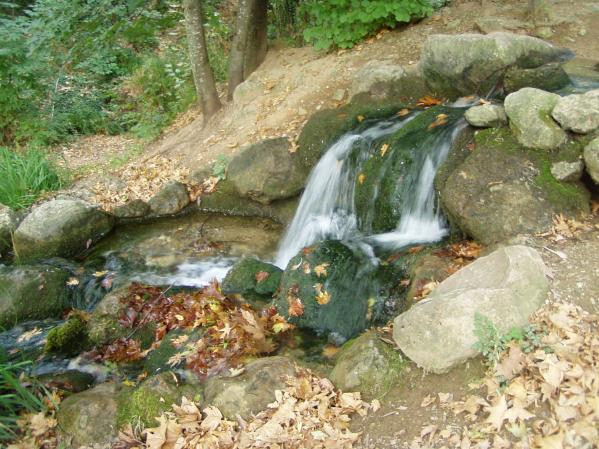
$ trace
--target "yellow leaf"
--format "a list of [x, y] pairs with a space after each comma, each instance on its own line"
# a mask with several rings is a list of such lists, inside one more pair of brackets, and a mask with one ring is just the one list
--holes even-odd
[[316, 301], [321, 305], [325, 305], [329, 303], [331, 298], [329, 293], [325, 290], [321, 290], [316, 297]]
[[365, 179], [365, 175], [364, 174], [360, 174], [358, 177], [358, 180], [359, 184], [363, 184]]
[[319, 277], [324, 276], [326, 277], [327, 275], [327, 271], [326, 269], [329, 265], [329, 263], [324, 263], [316, 266], [314, 269], [315, 274]]
[[68, 286], [75, 286], [79, 285], [80, 282], [79, 281], [77, 278], [69, 278], [69, 279], [66, 284]]
[[134, 387], [136, 385], [135, 382], [131, 381], [132, 380], [125, 379], [122, 383], [126, 386], [130, 387]]
[[278, 322], [273, 325], [272, 329], [275, 334], [278, 334], [294, 328], [295, 327], [291, 324], [286, 322]]
[[403, 117], [409, 114], [410, 112], [410, 110], [406, 108], [404, 108], [399, 111], [398, 111], [396, 115], [400, 117]]
[[381, 157], [384, 157], [386, 153], [389, 148], [389, 144], [385, 143], [381, 148], [380, 151]]
[[175, 318], [180, 321], [184, 321], [185, 318], [182, 315], [178, 314], [174, 316], [176, 317]]
[[105, 276], [108, 272], [109, 271], [98, 271], [94, 272], [93, 276], [96, 277], [101, 277]]
[[362, 115], [358, 115], [357, 118], [358, 122], [362, 123], [360, 122], [364, 121], [365, 117]]

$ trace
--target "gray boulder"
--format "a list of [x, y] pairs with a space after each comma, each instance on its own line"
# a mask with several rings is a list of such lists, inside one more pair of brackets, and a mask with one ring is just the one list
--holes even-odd
[[474, 332], [475, 316], [481, 315], [491, 320], [501, 335], [513, 328], [525, 326], [530, 316], [544, 304], [549, 288], [545, 266], [537, 250], [523, 246], [510, 246], [499, 249], [487, 256], [479, 259], [456, 273], [441, 283], [427, 299], [417, 304], [394, 320], [393, 338], [404, 354], [427, 371], [443, 373], [477, 355], [474, 345], [478, 342]]
[[507, 124], [507, 118], [503, 106], [491, 104], [482, 104], [484, 105], [474, 106], [467, 110], [465, 114], [465, 118], [470, 125], [477, 127], [487, 128], [488, 127], [498, 127]]
[[584, 152], [584, 159], [587, 171], [595, 183], [599, 185], [599, 138], [595, 138], [585, 147]]
[[336, 387], [344, 391], [359, 391], [366, 400], [384, 396], [399, 378], [405, 363], [399, 352], [388, 344], [383, 342], [375, 331], [369, 331], [346, 343], [338, 356], [335, 366], [329, 377]]
[[245, 421], [254, 414], [266, 409], [268, 405], [275, 401], [275, 390], [283, 390], [286, 386], [286, 377], [296, 375], [296, 368], [290, 360], [284, 357], [277, 356], [275, 357], [267, 357], [258, 359], [246, 365], [244, 372], [237, 377], [212, 377], [206, 381], [204, 390], [206, 403], [217, 407], [226, 418], [233, 419], [239, 414]]
[[528, 36], [509, 33], [498, 32], [486, 35], [476, 34], [444, 35], [433, 35], [428, 38], [424, 45], [421, 57], [422, 71], [428, 85], [434, 90], [451, 97], [476, 93], [486, 95], [500, 82], [509, 67], [535, 68], [547, 63], [563, 59], [566, 55], [565, 51], [557, 48], [542, 40]]
[[509, 68], [506, 72], [504, 79], [504, 87], [506, 92], [511, 93], [519, 90], [525, 87], [532, 87], [549, 91], [554, 91], [563, 88], [570, 82], [570, 78], [560, 63], [550, 63], [534, 68], [523, 68], [515, 66]]
[[511, 128], [519, 142], [525, 147], [546, 150], [551, 150], [559, 147], [566, 141], [567, 135], [551, 117], [551, 113], [560, 99], [559, 95], [532, 88], [525, 88], [507, 96], [504, 103], [506, 113], [510, 121]]
[[115, 207], [112, 212], [115, 217], [120, 219], [135, 218], [141, 218], [146, 216], [151, 213], [151, 208], [148, 203], [140, 199], [135, 199], [130, 201], [125, 204]]
[[59, 318], [63, 312], [71, 306], [71, 296], [67, 282], [70, 275], [68, 271], [53, 267], [40, 265], [34, 266], [24, 266], [4, 267], [0, 268], [0, 328], [9, 328], [18, 323], [28, 320], [52, 318]]
[[172, 215], [177, 213], [184, 209], [191, 201], [185, 185], [176, 181], [170, 181], [153, 197], [148, 201], [152, 214], [157, 216]]
[[599, 88], [582, 94], [574, 94], [559, 98], [557, 103], [552, 111], [552, 116], [564, 129], [574, 131], [572, 132], [583, 134], [589, 133], [599, 128]]
[[565, 182], [577, 181], [581, 178], [584, 168], [584, 164], [581, 160], [573, 162], [562, 161], [553, 163], [551, 167], [551, 173], [558, 181]]
[[73, 256], [83, 251], [90, 246], [92, 242], [99, 240], [111, 230], [113, 225], [113, 218], [90, 204], [80, 200], [63, 199], [46, 202], [36, 208], [21, 222], [14, 235], [14, 250], [21, 262], [57, 256]]
[[265, 205], [277, 200], [289, 198], [297, 195], [303, 188], [306, 175], [298, 155], [289, 151], [290, 147], [289, 139], [283, 137], [265, 140], [242, 148], [229, 163], [227, 170], [227, 177], [239, 192], [241, 196], [249, 198]]
[[12, 240], [13, 234], [17, 227], [19, 222], [19, 218], [16, 212], [13, 211], [10, 207], [0, 204], [0, 255], [3, 255], [12, 248]]
[[117, 399], [119, 392], [119, 387], [113, 383], [104, 383], [92, 389], [72, 395], [62, 401], [57, 415], [58, 427], [59, 431], [58, 436], [59, 441], [64, 447], [76, 449], [85, 446], [109, 448], [118, 436], [117, 419]]
[[403, 66], [393, 64], [383, 61], [370, 61], [354, 73], [352, 82], [349, 94], [350, 98], [362, 94], [375, 101], [394, 99], [398, 101], [405, 101], [422, 97], [428, 93], [426, 84], [419, 65]]

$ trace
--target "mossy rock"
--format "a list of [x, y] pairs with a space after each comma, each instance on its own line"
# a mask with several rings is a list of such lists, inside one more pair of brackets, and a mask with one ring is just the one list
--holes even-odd
[[[362, 151], [359, 158], [366, 161], [361, 162], [360, 173], [355, 184], [355, 204], [360, 229], [367, 234], [387, 232], [395, 229], [400, 220], [405, 205], [420, 177], [420, 168], [427, 157], [432, 157], [440, 144], [451, 139], [453, 129], [451, 125], [463, 115], [460, 109], [437, 106], [414, 114], [418, 114], [395, 133], [374, 141], [365, 158]], [[446, 115], [447, 124], [439, 126], [434, 125], [441, 113]], [[383, 146], [388, 149], [384, 152], [380, 151]]]
[[[148, 374], [152, 375], [178, 367], [181, 364], [169, 364], [169, 359], [176, 354], [185, 350], [185, 345], [194, 343], [202, 337], [203, 333], [202, 329], [198, 328], [193, 330], [181, 329], [175, 329], [170, 331], [162, 340], [159, 346], [148, 354], [144, 362], [144, 369]], [[184, 344], [179, 346], [175, 344], [174, 339], [186, 339]]]
[[514, 92], [525, 87], [532, 87], [552, 92], [560, 89], [566, 86], [570, 83], [570, 78], [560, 63], [556, 62], [545, 64], [535, 68], [520, 68], [515, 66], [511, 67], [505, 72], [504, 83], [505, 90], [509, 93]]
[[136, 387], [124, 387], [117, 398], [117, 424], [120, 429], [127, 423], [134, 425], [141, 424], [145, 427], [154, 427], [158, 425], [156, 418], [166, 411], [170, 410], [173, 404], [180, 405], [183, 396], [195, 401], [200, 401], [201, 391], [196, 387], [189, 385], [180, 385], [176, 375], [172, 372], [163, 372], [147, 379]]
[[61, 325], [53, 329], [48, 333], [45, 347], [45, 351], [49, 353], [58, 353], [70, 356], [78, 354], [89, 347], [89, 343], [87, 323], [80, 315], [74, 315]]
[[382, 341], [376, 331], [369, 331], [347, 342], [339, 353], [335, 366], [329, 377], [336, 387], [344, 391], [359, 391], [364, 399], [369, 400], [383, 397], [401, 377], [401, 373], [406, 365], [405, 361], [398, 351]]
[[582, 142], [578, 140], [569, 143], [552, 152], [544, 152], [523, 148], [507, 128], [478, 131], [476, 135], [476, 148], [450, 175], [442, 187], [441, 198], [444, 211], [465, 233], [484, 244], [491, 244], [507, 240], [519, 234], [533, 234], [546, 231], [552, 227], [554, 214], [573, 216], [588, 213], [590, 195], [581, 182], [558, 182], [550, 172], [552, 162], [563, 160], [574, 160], [582, 150]]
[[223, 294], [241, 294], [248, 297], [248, 299], [261, 299], [265, 300], [270, 299], [279, 287], [282, 271], [281, 269], [273, 265], [251, 257], [244, 257], [235, 264], [227, 274], [222, 283], [221, 287]]

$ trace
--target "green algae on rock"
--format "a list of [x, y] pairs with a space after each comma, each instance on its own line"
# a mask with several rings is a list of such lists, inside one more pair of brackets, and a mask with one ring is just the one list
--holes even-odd
[[46, 352], [53, 353], [60, 353], [69, 356], [75, 355], [86, 349], [89, 345], [87, 323], [79, 314], [73, 314], [66, 322], [50, 331], [47, 336], [47, 340], [44, 348]]

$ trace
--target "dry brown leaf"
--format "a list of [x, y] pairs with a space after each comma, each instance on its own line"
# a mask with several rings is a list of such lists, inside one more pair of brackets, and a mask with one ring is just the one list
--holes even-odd
[[257, 282], [257, 283], [261, 283], [265, 281], [270, 277], [270, 273], [265, 271], [261, 271], [257, 273], [256, 272], [255, 278]]

